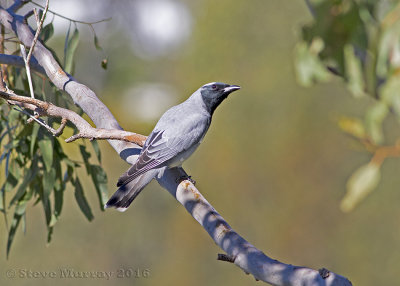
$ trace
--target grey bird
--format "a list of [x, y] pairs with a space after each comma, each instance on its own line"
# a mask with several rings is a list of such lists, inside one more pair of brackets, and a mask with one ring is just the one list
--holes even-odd
[[216, 82], [204, 85], [190, 96], [187, 100], [180, 104], [171, 108], [164, 113], [145, 142], [137, 160], [119, 179], [117, 185], [120, 188], [114, 193], [105, 206], [106, 208], [113, 207], [120, 211], [125, 211], [137, 196], [150, 181], [160, 175], [167, 168], [179, 167], [196, 149], [202, 141], [211, 123], [212, 116], [215, 110], [228, 95], [241, 88], [236, 85], [232, 85]]

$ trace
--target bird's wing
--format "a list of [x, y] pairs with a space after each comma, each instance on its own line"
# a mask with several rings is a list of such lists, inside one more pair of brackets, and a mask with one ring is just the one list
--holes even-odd
[[144, 146], [135, 164], [130, 167], [127, 172], [120, 177], [116, 186], [121, 186], [128, 183], [140, 175], [150, 170], [158, 167], [180, 153], [189, 149], [201, 139], [208, 128], [208, 124], [201, 124], [202, 122], [191, 121], [193, 122], [189, 128], [182, 126], [176, 132], [163, 130], [155, 130], [151, 133]]

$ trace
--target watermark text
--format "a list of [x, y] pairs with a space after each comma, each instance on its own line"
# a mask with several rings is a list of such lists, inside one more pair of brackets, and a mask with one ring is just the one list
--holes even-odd
[[70, 267], [62, 267], [52, 270], [38, 270], [26, 268], [11, 269], [5, 270], [5, 277], [12, 279], [57, 279], [101, 279], [105, 280], [116, 279], [125, 279], [150, 278], [150, 269], [144, 268], [123, 267], [113, 270], [108, 271], [104, 270], [98, 270], [92, 271], [75, 269]]

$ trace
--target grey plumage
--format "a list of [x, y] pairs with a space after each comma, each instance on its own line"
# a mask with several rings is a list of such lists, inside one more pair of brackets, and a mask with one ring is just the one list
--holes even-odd
[[119, 188], [113, 195], [107, 203], [105, 207], [114, 207], [121, 211], [126, 210], [131, 203], [146, 185], [164, 169], [179, 166], [194, 152], [201, 142], [205, 135], [211, 123], [212, 116], [217, 106], [233, 91], [240, 89], [239, 86], [220, 83], [211, 83], [203, 86], [191, 95], [187, 100], [180, 104], [171, 108], [164, 113], [147, 139], [137, 160], [119, 179], [117, 185]]

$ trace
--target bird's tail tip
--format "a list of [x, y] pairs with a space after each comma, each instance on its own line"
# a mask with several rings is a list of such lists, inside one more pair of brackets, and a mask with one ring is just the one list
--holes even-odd
[[108, 203], [107, 202], [104, 206], [104, 209], [114, 208], [118, 211], [120, 212], [124, 212], [129, 208], [125, 207], [119, 207], [115, 205], [112, 205]]

